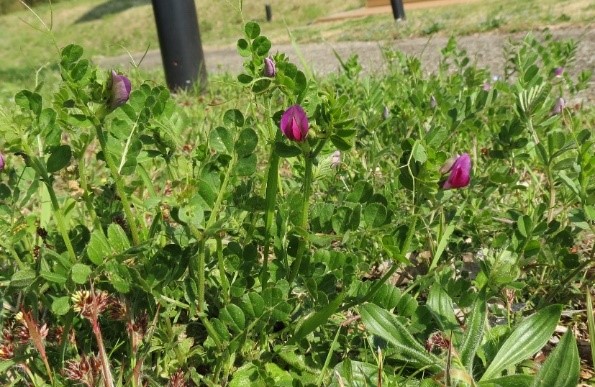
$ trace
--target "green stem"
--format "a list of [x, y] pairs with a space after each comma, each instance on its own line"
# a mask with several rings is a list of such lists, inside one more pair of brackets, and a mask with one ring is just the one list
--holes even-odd
[[95, 123], [96, 133], [107, 165], [114, 180], [117, 192], [123, 205], [124, 212], [129, 226], [133, 241], [134, 246], [141, 244], [136, 220], [132, 212], [130, 203], [125, 190], [121, 176], [118, 172], [117, 167], [108, 149], [105, 134], [101, 126], [100, 124]]
[[214, 204], [210, 215], [206, 225], [206, 230], [209, 230], [216, 223], [223, 201], [224, 197], [227, 192], [227, 187], [228, 187], [232, 172], [235, 168], [237, 161], [237, 155], [234, 153], [226, 171], [225, 175]]
[[265, 203], [266, 203], [265, 222], [264, 250], [263, 259], [263, 265], [261, 271], [261, 286], [264, 288], [268, 280], [268, 272], [269, 250], [270, 249], [269, 242], [274, 215], [276, 200], [278, 189], [278, 180], [279, 182], [278, 171], [280, 158], [275, 152], [272, 146], [269, 161], [269, 166], [267, 180]]
[[220, 276], [221, 285], [222, 287], [223, 297], [226, 302], [230, 302], [230, 294], [229, 290], [230, 288], [230, 284], [228, 279], [226, 275], [223, 254], [223, 246], [221, 237], [216, 237], [217, 247], [217, 252], [218, 268]]
[[199, 241], [198, 261], [197, 263], [198, 287], [197, 291], [198, 305], [197, 309], [199, 313], [202, 313], [205, 299], [205, 286], [206, 248], [206, 239], [204, 238]]
[[56, 223], [72, 262], [76, 262], [77, 257], [75, 252], [66, 227], [61, 209], [52, 184], [52, 180], [45, 167], [45, 164], [34, 155], [29, 148], [25, 146], [25, 151], [29, 156], [31, 161], [31, 165], [43, 181], [49, 194]]
[[71, 258], [72, 262], [75, 262], [77, 258], [65, 224], [61, 209], [60, 207], [52, 185], [49, 181], [46, 181], [46, 185], [51, 201], [55, 217], [56, 222], [58, 226], [59, 231], [63, 239], [66, 246], [68, 252]]
[[237, 156], [234, 154], [227, 169], [222, 183], [205, 228], [205, 232], [201, 233], [193, 225], [189, 225], [189, 228], [192, 234], [199, 242], [199, 250], [197, 260], [198, 290], [197, 299], [198, 307], [197, 309], [199, 313], [203, 312], [205, 293], [206, 241], [208, 239], [210, 230], [216, 222], [223, 202], [224, 197], [227, 192], [227, 187], [231, 178], [231, 174], [237, 161]]
[[92, 222], [94, 228], [99, 230], [101, 229], [101, 225], [98, 218], [92, 201], [92, 197], [89, 192], [89, 187], [87, 179], [86, 170], [85, 156], [84, 155], [85, 151], [83, 151], [78, 163], [78, 167], [80, 182], [80, 187], [83, 191], [83, 200]]
[[549, 205], [547, 219], [548, 223], [550, 223], [554, 218], [554, 210], [556, 203], [556, 195], [554, 179], [553, 179], [550, 166], [549, 165], [545, 168], [547, 168], [547, 173], [546, 175], [549, 187]]
[[[312, 190], [312, 180], [313, 158], [306, 154], [305, 161], [305, 172], [303, 186], [303, 193], [304, 193], [301, 205], [300, 221], [297, 226], [300, 227], [302, 232], [307, 233], [308, 228], [309, 203]], [[299, 272], [305, 250], [307, 245], [306, 241], [307, 237], [305, 236], [299, 239], [297, 252], [295, 261], [294, 261], [288, 278], [289, 284], [293, 282]]]

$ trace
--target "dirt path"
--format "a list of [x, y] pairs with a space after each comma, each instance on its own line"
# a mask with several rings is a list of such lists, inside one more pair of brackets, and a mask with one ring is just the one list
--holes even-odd
[[[333, 52], [333, 48], [344, 60], [353, 54], [357, 54], [365, 74], [382, 72], [386, 67], [382, 54], [382, 47], [400, 50], [408, 54], [420, 57], [425, 71], [435, 71], [438, 65], [441, 50], [447, 43], [448, 37], [438, 36], [427, 38], [418, 38], [381, 42], [347, 42], [302, 44], [297, 47], [299, 53], [290, 45], [273, 45], [272, 52], [285, 52], [298, 67], [304, 68], [304, 62], [314, 73], [322, 75], [337, 71], [339, 67], [339, 62]], [[522, 39], [526, 33], [507, 34], [495, 33], [483, 33], [458, 38], [459, 47], [465, 49], [470, 58], [479, 66], [487, 68], [495, 75], [502, 74], [505, 61], [503, 49], [510, 39], [517, 40]], [[576, 74], [585, 69], [595, 70], [595, 28], [571, 28], [567, 29], [556, 29], [551, 31], [555, 39], [572, 39], [580, 41], [575, 62], [570, 70], [570, 74]], [[241, 71], [242, 59], [237, 53], [235, 47], [216, 48], [204, 46], [207, 69], [210, 74], [225, 72], [235, 74]], [[128, 66], [131, 62], [128, 55], [109, 58], [95, 58], [96, 63], [105, 68]], [[161, 66], [161, 58], [158, 50], [148, 52], [141, 65], [141, 68], [149, 69]], [[595, 82], [592, 77], [588, 90], [578, 95], [584, 104], [595, 102]], [[143, 53], [132, 55], [137, 62]]]

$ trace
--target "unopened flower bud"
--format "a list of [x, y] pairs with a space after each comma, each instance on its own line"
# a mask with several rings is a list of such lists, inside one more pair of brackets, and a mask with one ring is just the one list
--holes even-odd
[[[471, 161], [470, 157], [467, 153], [463, 153], [463, 154], [457, 157], [453, 163], [450, 158], [446, 163], [452, 163], [448, 170], [450, 173], [447, 179], [441, 187], [446, 190], [455, 188], [464, 188], [470, 183]], [[441, 172], [445, 170], [446, 164], [441, 168]]]
[[551, 111], [552, 115], [556, 115], [561, 114], [564, 108], [565, 108], [566, 102], [563, 97], [558, 97]]
[[341, 152], [338, 150], [336, 150], [331, 156], [331, 167], [336, 168], [340, 165], [341, 161]]
[[564, 72], [564, 67], [556, 67], [553, 71], [555, 77], [559, 77], [558, 78], [562, 76]]
[[271, 57], [266, 57], [264, 60], [264, 68], [263, 73], [265, 77], [273, 78], [276, 74], [276, 67], [275, 63]]
[[432, 109], [436, 109], [437, 105], [437, 101], [434, 95], [431, 95], [430, 100], [430, 108]]
[[305, 140], [309, 130], [309, 125], [306, 113], [300, 105], [293, 105], [286, 110], [283, 114], [280, 123], [280, 129], [285, 136], [292, 141], [301, 142]]
[[384, 106], [383, 111], [383, 117], [386, 121], [390, 116], [390, 112], [388, 107], [386, 106]]
[[128, 101], [130, 95], [131, 89], [131, 83], [129, 79], [125, 76], [117, 74], [115, 71], [111, 71], [110, 90], [110, 98], [109, 103], [111, 108], [114, 109], [122, 105]]

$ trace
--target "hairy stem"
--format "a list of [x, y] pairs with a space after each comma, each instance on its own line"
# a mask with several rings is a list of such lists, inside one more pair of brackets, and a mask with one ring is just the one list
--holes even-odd
[[140, 244], [140, 240], [138, 228], [136, 220], [132, 212], [130, 202], [127, 196], [121, 176], [118, 172], [117, 167], [107, 147], [107, 140], [101, 125], [96, 124], [96, 133], [106, 162], [116, 186], [117, 193], [121, 200], [128, 225], [132, 236], [133, 242], [135, 246]]
[[261, 286], [264, 288], [268, 280], [268, 266], [270, 245], [269, 243], [274, 215], [276, 200], [278, 189], [278, 183], [279, 179], [278, 172], [280, 157], [275, 153], [274, 148], [271, 148], [271, 153], [269, 159], [269, 165], [265, 198], [266, 207], [265, 212], [265, 229], [264, 244], [263, 263], [260, 276], [261, 276]]

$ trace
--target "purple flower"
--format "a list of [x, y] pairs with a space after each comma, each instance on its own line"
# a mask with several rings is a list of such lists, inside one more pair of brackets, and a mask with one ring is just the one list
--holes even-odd
[[266, 57], [264, 60], [264, 68], [263, 73], [265, 77], [273, 78], [276, 74], [276, 68], [275, 63], [271, 57]]
[[131, 90], [131, 83], [129, 79], [125, 76], [117, 74], [113, 69], [111, 73], [110, 88], [110, 98], [109, 103], [111, 108], [114, 109], [124, 104], [129, 98]]
[[553, 71], [555, 77], [561, 77], [563, 75], [564, 71], [564, 67], [556, 67]]
[[0, 171], [4, 170], [5, 166], [5, 161], [4, 156], [1, 152], [0, 155]]
[[561, 114], [564, 108], [565, 108], [566, 102], [563, 97], [558, 97], [552, 109], [551, 113], [552, 115], [556, 115]]
[[467, 153], [463, 153], [462, 155], [449, 159], [441, 169], [441, 173], [451, 172], [442, 186], [442, 188], [446, 190], [466, 187], [470, 183], [471, 161], [470, 157]]
[[308, 133], [309, 127], [308, 119], [304, 110], [300, 105], [292, 105], [283, 114], [280, 123], [280, 129], [285, 136], [292, 141], [301, 142], [305, 140]]

